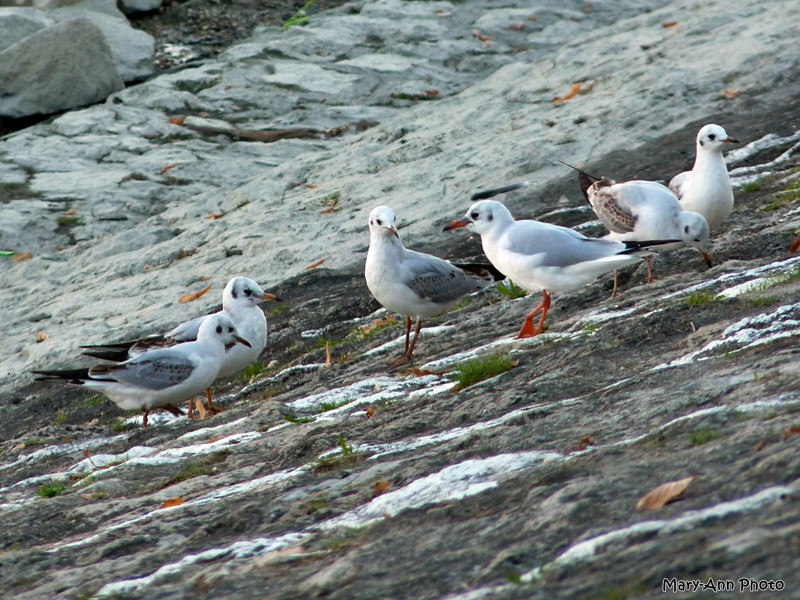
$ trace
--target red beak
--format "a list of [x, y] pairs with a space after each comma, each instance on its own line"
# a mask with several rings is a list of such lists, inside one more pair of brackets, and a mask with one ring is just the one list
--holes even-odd
[[462, 218], [462, 219], [455, 220], [453, 221], [443, 228], [443, 231], [449, 231], [455, 229], [464, 227], [471, 224], [471, 221]]
[[729, 136], [724, 140], [723, 139], [723, 143], [739, 143], [739, 142], [736, 138]]

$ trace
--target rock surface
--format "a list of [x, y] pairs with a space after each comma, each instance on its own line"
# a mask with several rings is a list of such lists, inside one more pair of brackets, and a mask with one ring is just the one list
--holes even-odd
[[[798, 9], [793, 2], [712, 4], [685, 2], [461, 4], [385, 1], [346, 5], [284, 32], [268, 27], [218, 57], [121, 91], [104, 104], [73, 112], [1, 139], [0, 249], [32, 254], [28, 261], [1, 257], [0, 294], [5, 311], [0, 448], [1, 585], [15, 597], [221, 598], [296, 597], [433, 599], [659, 597], [664, 580], [782, 580], [786, 590], [797, 589], [798, 454], [800, 261], [787, 250], [800, 231], [796, 124], [800, 115], [795, 44]], [[441, 225], [465, 212], [469, 193], [524, 178], [532, 185], [505, 198], [512, 211], [603, 235], [561, 159], [616, 178], [667, 178], [691, 165], [695, 133], [707, 122], [718, 122], [747, 145], [727, 157], [737, 183], [735, 212], [714, 238], [712, 270], [689, 249], [658, 256], [656, 284], [642, 285], [643, 267], [622, 271], [623, 298], [610, 301], [608, 279], [556, 299], [546, 334], [525, 342], [511, 339], [536, 297], [512, 300], [494, 289], [477, 295], [423, 329], [415, 371], [389, 372], [386, 363], [402, 344], [400, 323], [380, 325], [361, 273], [367, 241], [366, 214], [378, 202], [394, 206], [406, 246], [462, 259], [482, 256], [475, 236], [440, 233]], [[104, 398], [30, 382], [29, 369], [74, 365], [80, 343], [108, 341], [160, 329], [214, 308], [226, 279], [243, 272], [285, 300], [269, 312], [271, 335], [262, 372], [221, 382], [215, 394], [226, 411], [200, 422], [165, 417], [145, 431]], [[513, 369], [454, 393], [449, 373], [466, 358], [497, 354], [519, 362]], [[334, 137], [257, 142], [239, 133], [281, 127], [336, 128], [365, 119], [379, 122], [364, 132], [355, 126]], [[647, 514], [633, 510], [639, 498], [660, 484], [695, 474], [684, 500]], [[215, 285], [201, 300], [182, 306], [179, 296], [208, 284]]]

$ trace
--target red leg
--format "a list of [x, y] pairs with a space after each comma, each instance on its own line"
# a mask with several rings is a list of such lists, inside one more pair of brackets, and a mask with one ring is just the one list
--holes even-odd
[[616, 297], [622, 293], [618, 291], [618, 272], [616, 269], [614, 272], [614, 276], [612, 293], [610, 297], [612, 299]]
[[207, 387], [206, 392], [208, 407], [208, 411], [210, 415], [218, 414], [221, 410], [213, 404], [212, 399], [211, 389]]
[[187, 414], [187, 418], [190, 419], [195, 419], [194, 398], [190, 398], [189, 403]]
[[[544, 331], [544, 321], [549, 310], [551, 297], [547, 290], [542, 290], [542, 301], [526, 316], [522, 326], [517, 336], [517, 339], [531, 337], [540, 334]], [[535, 328], [533, 324], [534, 317], [541, 311], [542, 313], [538, 324]]]
[[143, 414], [144, 412], [143, 419], [143, 428], [147, 428], [148, 426], [148, 418], [149, 412], [146, 408], [142, 408]]
[[[413, 345], [410, 345], [410, 333], [412, 321], [410, 316], [406, 316], [406, 325], [405, 348], [404, 353], [400, 356], [390, 361], [388, 366], [393, 367], [407, 363], [410, 359], [410, 353], [409, 348], [413, 349]], [[416, 336], [413, 341], [416, 342]]]
[[645, 262], [647, 267], [648, 274], [647, 275], [646, 283], [651, 283], [655, 281], [656, 281], [652, 273], [651, 262], [651, 255], [650, 257], [649, 255], [644, 257]]

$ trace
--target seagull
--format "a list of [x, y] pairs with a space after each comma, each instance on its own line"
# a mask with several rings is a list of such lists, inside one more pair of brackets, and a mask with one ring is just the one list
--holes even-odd
[[[710, 242], [710, 228], [705, 218], [698, 213], [684, 209], [674, 194], [665, 186], [658, 182], [639, 180], [619, 182], [606, 178], [597, 178], [573, 166], [578, 171], [581, 189], [598, 218], [610, 231], [609, 238], [618, 241], [641, 241], [663, 239], [681, 239], [679, 243], [661, 246], [660, 251], [686, 246], [697, 247], [710, 268], [711, 260], [708, 250]], [[645, 256], [648, 272], [647, 283], [654, 281], [650, 263], [650, 256]], [[616, 275], [615, 280], [613, 297], [616, 292]]]
[[[230, 279], [223, 291], [222, 302], [223, 309], [216, 314], [225, 314], [232, 320], [241, 336], [248, 341], [248, 345], [235, 345], [226, 352], [217, 377], [225, 377], [240, 371], [254, 362], [265, 348], [267, 341], [267, 321], [263, 311], [256, 305], [261, 301], [279, 301], [275, 295], [263, 291], [254, 280], [241, 276]], [[139, 355], [154, 348], [162, 348], [197, 339], [199, 328], [210, 315], [196, 318], [179, 325], [167, 333], [148, 336], [143, 338], [102, 345], [82, 346], [84, 354], [105, 360], [122, 361]], [[210, 412], [214, 413], [218, 412], [212, 401], [211, 391], [208, 387], [206, 394]], [[190, 402], [189, 418], [193, 415], [193, 406]]]
[[[365, 275], [367, 286], [378, 302], [391, 311], [406, 315], [405, 352], [389, 363], [391, 367], [398, 366], [410, 361], [420, 332], [422, 320], [435, 316], [455, 306], [463, 296], [483, 289], [504, 276], [491, 266], [471, 263], [452, 263], [434, 256], [406, 249], [403, 245], [395, 226], [396, 217], [394, 212], [389, 206], [378, 206], [372, 210], [369, 216], [370, 243], [365, 266]], [[416, 318], [416, 332], [410, 342], [412, 317]]]
[[738, 140], [728, 135], [723, 127], [713, 124], [708, 124], [701, 128], [696, 139], [696, 158], [692, 170], [677, 174], [669, 183], [669, 188], [675, 193], [685, 210], [693, 211], [703, 215], [712, 229], [718, 227], [732, 211], [734, 199], [726, 164], [722, 155], [723, 144], [738, 143]]
[[87, 369], [33, 371], [44, 381], [60, 381], [93, 389], [103, 393], [124, 410], [140, 409], [144, 412], [143, 427], [147, 428], [149, 411], [162, 407], [178, 417], [182, 413], [176, 404], [193, 397], [209, 387], [218, 374], [228, 346], [239, 344], [249, 347], [249, 342], [240, 336], [231, 318], [218, 312], [204, 320], [198, 330], [197, 339], [165, 348], [151, 349], [120, 363], [99, 364]]
[[[526, 316], [517, 338], [531, 337], [544, 332], [544, 322], [551, 303], [551, 293], [564, 293], [588, 284], [600, 275], [637, 261], [647, 248], [674, 242], [679, 240], [639, 241], [618, 241], [588, 238], [572, 229], [531, 220], [516, 221], [504, 204], [493, 200], [482, 200], [473, 204], [463, 218], [453, 221], [445, 227], [446, 231], [471, 225], [481, 236], [483, 249], [491, 263], [513, 281], [528, 291], [542, 291], [542, 301]], [[534, 328], [533, 320], [538, 312], [542, 313], [538, 323]]]

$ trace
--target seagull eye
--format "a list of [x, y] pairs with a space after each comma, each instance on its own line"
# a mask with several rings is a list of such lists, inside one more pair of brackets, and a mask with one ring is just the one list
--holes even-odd
[[473, 211], [470, 216], [474, 220], [478, 220], [479, 216], [479, 214], [477, 211]]
[[714, 141], [716, 139], [716, 135], [712, 133], [708, 135], [708, 137], [710, 141]]
[[377, 222], [377, 225], [382, 226], [382, 222], [379, 218], [376, 222]]
[[251, 296], [252, 292], [250, 289], [245, 289], [244, 292], [245, 296]]
[[222, 332], [222, 326], [220, 325], [218, 325], [216, 329], [216, 332], [219, 334], [223, 333]]

